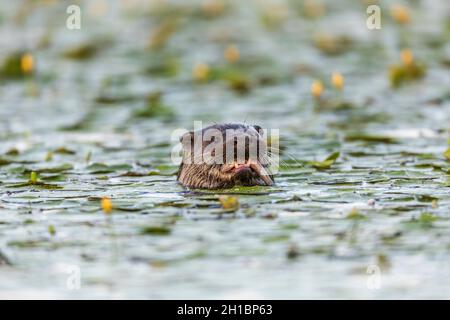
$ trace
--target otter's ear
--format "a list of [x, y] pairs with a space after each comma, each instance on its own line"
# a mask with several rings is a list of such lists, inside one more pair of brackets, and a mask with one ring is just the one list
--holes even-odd
[[259, 125], [255, 125], [253, 126], [257, 132], [261, 135], [265, 134], [264, 133], [264, 131]]
[[184, 147], [191, 145], [192, 146], [194, 138], [194, 132], [192, 131], [190, 131], [185, 133], [180, 137], [180, 141]]

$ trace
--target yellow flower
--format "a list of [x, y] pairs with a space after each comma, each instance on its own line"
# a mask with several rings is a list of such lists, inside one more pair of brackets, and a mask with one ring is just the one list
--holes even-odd
[[45, 157], [45, 161], [51, 161], [53, 158], [53, 152], [49, 151], [48, 151]]
[[238, 209], [239, 207], [239, 202], [237, 197], [233, 196], [225, 195], [223, 195], [219, 197], [219, 200], [222, 206], [222, 208], [228, 211], [234, 211]]
[[30, 184], [36, 184], [38, 179], [38, 177], [37, 172], [33, 171], [30, 174], [30, 181], [29, 179]]
[[110, 198], [105, 196], [101, 200], [101, 207], [103, 211], [105, 214], [109, 214], [111, 213], [113, 208], [111, 199]]
[[325, 7], [322, 1], [312, 0], [305, 0], [304, 2], [303, 9], [306, 16], [310, 18], [317, 18], [323, 16], [325, 12]]
[[225, 3], [219, 0], [207, 0], [203, 2], [201, 6], [204, 13], [207, 15], [212, 17], [221, 15], [224, 11], [225, 7]]
[[393, 19], [397, 22], [401, 24], [407, 24], [410, 20], [410, 12], [408, 8], [404, 6], [400, 5], [395, 5], [391, 7], [390, 12], [391, 15]]
[[339, 90], [342, 90], [344, 86], [344, 79], [341, 73], [337, 72], [333, 72], [332, 75], [331, 80], [334, 87]]
[[227, 47], [224, 52], [224, 56], [227, 61], [231, 63], [234, 63], [238, 61], [240, 57], [240, 53], [237, 47], [233, 45], [231, 45]]
[[435, 198], [433, 201], [432, 199], [431, 206], [434, 210], [435, 209], [439, 207], [438, 202]]
[[324, 89], [322, 82], [319, 80], [314, 80], [311, 87], [311, 93], [315, 98], [319, 98], [322, 94]]
[[202, 82], [206, 81], [208, 78], [210, 69], [208, 65], [203, 63], [198, 63], [194, 65], [192, 74], [195, 81]]
[[400, 56], [402, 61], [404, 65], [411, 65], [414, 59], [414, 57], [412, 51], [409, 49], [403, 49], [402, 51], [401, 49]]
[[348, 213], [347, 218], [348, 219], [353, 219], [357, 220], [364, 219], [365, 217], [365, 215], [361, 214], [354, 206], [351, 211]]
[[56, 229], [54, 225], [49, 225], [48, 227], [48, 231], [50, 235], [54, 236], [56, 233]]
[[29, 74], [33, 72], [34, 68], [34, 59], [32, 55], [28, 53], [27, 53], [21, 56], [21, 69], [24, 74]]

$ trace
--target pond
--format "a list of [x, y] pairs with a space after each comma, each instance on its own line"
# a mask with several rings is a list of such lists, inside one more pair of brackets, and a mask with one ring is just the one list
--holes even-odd
[[[450, 291], [450, 153], [449, 149], [450, 111], [450, 13], [447, 1], [411, 1], [394, 5], [392, 1], [168, 1], [95, 1], [76, 1], [80, 9], [80, 28], [68, 28], [67, 2], [52, 1], [1, 2], [0, 13], [0, 298], [249, 299], [333, 299], [449, 298]], [[176, 182], [177, 165], [171, 161], [172, 133], [179, 128], [193, 129], [194, 120], [205, 123], [244, 122], [280, 131], [280, 168], [272, 187], [239, 187], [223, 190], [187, 190]], [[370, 30], [366, 25], [368, 4], [379, 4], [382, 29]], [[240, 205], [227, 211], [219, 200], [225, 194]]]

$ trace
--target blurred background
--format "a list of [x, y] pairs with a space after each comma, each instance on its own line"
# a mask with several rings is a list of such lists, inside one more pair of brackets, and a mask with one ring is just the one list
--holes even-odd
[[[169, 0], [89, 1], [2, 1], [0, 3], [0, 298], [26, 297], [58, 298], [448, 298], [450, 268], [448, 264], [449, 189], [450, 59], [450, 7], [448, 1], [424, 0], [398, 1], [228, 0], [174, 1]], [[216, 192], [187, 192], [175, 182], [176, 165], [170, 161], [171, 133], [178, 128], [192, 129], [194, 119], [209, 125], [214, 122], [244, 122], [280, 130], [282, 165], [275, 187], [229, 190], [241, 205], [232, 213], [225, 213]], [[371, 4], [379, 7], [380, 29], [369, 29], [373, 13], [366, 11]], [[367, 283], [374, 270], [381, 272], [381, 285], [375, 288]]]

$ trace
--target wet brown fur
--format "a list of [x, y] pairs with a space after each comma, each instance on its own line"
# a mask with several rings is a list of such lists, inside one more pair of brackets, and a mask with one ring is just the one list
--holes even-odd
[[[213, 189], [230, 188], [237, 185], [249, 186], [258, 185], [266, 185], [266, 183], [255, 173], [240, 175], [230, 172], [222, 172], [223, 166], [222, 164], [209, 164], [203, 163], [199, 164], [191, 163], [185, 163], [185, 158], [193, 156], [193, 150], [187, 150], [186, 145], [183, 145], [183, 160], [179, 168], [177, 180], [186, 187], [204, 189]], [[230, 129], [243, 129], [247, 133], [258, 136], [258, 139], [262, 139], [260, 133], [261, 128], [257, 126], [252, 126], [244, 124], [216, 124], [203, 129], [203, 132], [210, 128], [219, 129], [225, 136], [225, 130]], [[206, 147], [210, 142], [204, 142], [202, 148]], [[193, 137], [193, 131], [187, 134]], [[274, 181], [273, 175], [270, 175], [271, 180]]]

